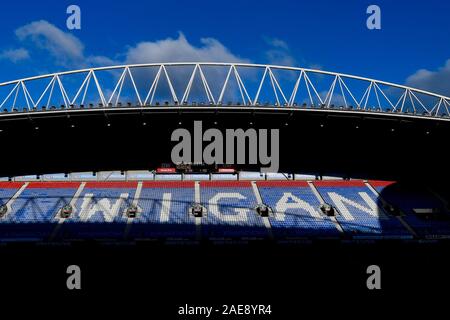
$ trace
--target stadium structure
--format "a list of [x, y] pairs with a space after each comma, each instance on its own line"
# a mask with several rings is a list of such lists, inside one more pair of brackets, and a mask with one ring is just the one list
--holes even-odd
[[[275, 240], [280, 241], [322, 239], [447, 239], [450, 235], [449, 195], [444, 183], [448, 178], [445, 146], [449, 130], [449, 97], [418, 89], [362, 77], [319, 70], [268, 65], [229, 63], [163, 63], [118, 66], [69, 71], [0, 83], [0, 136], [3, 142], [0, 190], [0, 240], [5, 241], [69, 241], [83, 239], [134, 241], [154, 239], [195, 240]], [[201, 120], [206, 128], [275, 128], [280, 130], [280, 173], [260, 173], [258, 164], [207, 167], [200, 163], [179, 165], [171, 163], [171, 133], [177, 128], [191, 128], [194, 120]]]

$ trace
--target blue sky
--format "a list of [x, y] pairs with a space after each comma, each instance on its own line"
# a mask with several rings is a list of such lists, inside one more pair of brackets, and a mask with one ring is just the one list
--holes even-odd
[[[1, 4], [0, 19], [0, 82], [38, 74], [79, 68], [88, 65], [99, 66], [127, 62], [160, 62], [156, 60], [240, 60], [261, 63], [288, 64], [353, 74], [399, 83], [404, 83], [450, 95], [450, 21], [448, 17], [450, 2], [441, 0], [413, 1], [363, 1], [359, 0], [337, 1], [316, 0], [312, 1], [261, 0], [257, 1], [140, 1], [134, 0], [120, 1], [43, 1], [29, 3], [9, 1]], [[81, 7], [81, 30], [67, 30], [66, 25], [66, 9], [71, 3]], [[376, 3], [381, 9], [381, 30], [367, 30], [366, 25], [366, 7]]]

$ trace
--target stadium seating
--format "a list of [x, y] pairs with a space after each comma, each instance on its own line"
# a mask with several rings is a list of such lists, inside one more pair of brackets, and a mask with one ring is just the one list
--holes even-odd
[[147, 181], [143, 183], [138, 202], [139, 213], [137, 218], [133, 220], [128, 236], [132, 238], [155, 238], [162, 237], [185, 238], [194, 238], [196, 234], [195, 218], [187, 213], [194, 200], [194, 181]]
[[[10, 211], [1, 221], [2, 238], [15, 239], [43, 239], [49, 236], [54, 228], [57, 221], [55, 217], [59, 209], [70, 202], [76, 191], [80, 183], [79, 182], [71, 183], [47, 182], [43, 183], [39, 182], [30, 182], [20, 195], [13, 201], [9, 203], [10, 207]], [[2, 195], [8, 194], [11, 198], [13, 193], [18, 188], [8, 188], [4, 185], [1, 191]]]
[[18, 182], [0, 182], [0, 205], [5, 205], [13, 196], [19, 189], [23, 184], [24, 183]]
[[[222, 180], [202, 181], [161, 181], [71, 182], [0, 182], [0, 204], [7, 212], [0, 217], [0, 241], [26, 240], [121, 239], [156, 239], [160, 238], [189, 239], [262, 239], [273, 235], [275, 239], [322, 238], [384, 238], [409, 239], [415, 236], [422, 238], [450, 237], [450, 215], [437, 196], [426, 190], [402, 186], [396, 183], [369, 180], [368, 185], [361, 180], [314, 180], [311, 187], [306, 180], [294, 181], [278, 180], [256, 181], [253, 186], [251, 181]], [[188, 210], [198, 201], [207, 211], [202, 217], [195, 218]], [[261, 203], [270, 207], [270, 215], [266, 218], [260, 217], [254, 208]], [[321, 201], [331, 205], [336, 211], [335, 217], [328, 217], [320, 209]], [[383, 209], [385, 201], [399, 209], [403, 216], [397, 217]], [[59, 210], [69, 203], [73, 209], [70, 216], [64, 219], [58, 215]], [[137, 206], [137, 217], [127, 217], [127, 209]], [[415, 212], [416, 209], [433, 209], [431, 217]]]
[[250, 181], [200, 181], [201, 199], [201, 204], [208, 209], [206, 217], [202, 219], [202, 236], [209, 238], [225, 238], [246, 237], [253, 238], [268, 237], [268, 232], [261, 217], [259, 217], [254, 209], [257, 203]]
[[87, 182], [74, 205], [74, 211], [72, 216], [64, 221], [58, 236], [64, 238], [120, 238], [124, 236], [127, 219], [125, 211], [131, 204], [134, 198], [137, 182]]
[[320, 237], [339, 237], [339, 232], [335, 225], [330, 218], [325, 216], [319, 212], [320, 202], [313, 193], [306, 181], [258, 181], [257, 185], [264, 204], [268, 205], [273, 211], [273, 215], [269, 218], [273, 234], [277, 237], [309, 237], [313, 236]]
[[381, 204], [377, 203], [377, 199], [374, 193], [361, 181], [341, 181], [316, 181], [313, 183], [325, 202], [335, 207], [338, 212], [336, 218], [345, 233], [355, 238], [392, 237], [410, 237], [412, 236], [397, 218], [387, 215], [383, 209]]
[[[440, 200], [429, 191], [416, 186], [410, 186], [400, 185], [392, 182], [374, 181], [368, 182], [373, 186], [385, 201], [398, 208], [405, 215], [403, 218], [408, 224], [419, 236], [427, 238], [450, 236], [450, 215]], [[427, 219], [421, 215], [414, 212], [414, 209], [425, 209], [438, 210], [439, 214], [434, 218]]]

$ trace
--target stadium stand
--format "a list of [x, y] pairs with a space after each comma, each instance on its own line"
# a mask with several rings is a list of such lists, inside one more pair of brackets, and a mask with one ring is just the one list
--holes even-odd
[[257, 185], [261, 195], [263, 203], [271, 207], [273, 214], [269, 219], [275, 237], [309, 237], [313, 236], [322, 237], [339, 237], [339, 232], [332, 220], [319, 212], [320, 201], [314, 194], [306, 181], [258, 181]]
[[233, 238], [237, 237], [262, 238], [269, 236], [267, 230], [261, 217], [259, 217], [254, 209], [257, 204], [256, 198], [250, 181], [200, 181], [201, 199], [201, 204], [208, 209], [206, 216], [202, 221], [202, 235], [208, 238]]
[[375, 181], [369, 181], [370, 185], [379, 193], [381, 198], [393, 206], [399, 209], [404, 216], [403, 218], [407, 224], [421, 237], [430, 238], [450, 236], [450, 215], [442, 202], [428, 190], [422, 187], [401, 185], [393, 182]]
[[[58, 221], [56, 215], [59, 209], [70, 202], [76, 191], [80, 183], [76, 182], [63, 183], [57, 182], [30, 182], [17, 198], [8, 203], [9, 209], [7, 215], [1, 219], [1, 233], [3, 239], [26, 240], [34, 239], [41, 240], [48, 237], [51, 233]], [[9, 186], [4, 183], [1, 190], [2, 198], [5, 193], [12, 198], [12, 191], [18, 191], [18, 187], [17, 183], [13, 183]]]
[[314, 181], [313, 184], [319, 192], [325, 203], [332, 205], [338, 212], [336, 218], [339, 223], [346, 234], [355, 238], [392, 237], [410, 237], [412, 236], [397, 218], [388, 215], [377, 202], [377, 198], [369, 188], [361, 180], [353, 181], [325, 181]]
[[[392, 182], [352, 180], [263, 180], [253, 181], [247, 180], [175, 181], [156, 180], [152, 181], [64, 181], [42, 182], [34, 181], [0, 182], [0, 241], [23, 241], [97, 239], [217, 239], [264, 239], [272, 236], [276, 239], [355, 238], [398, 239], [450, 237], [450, 215], [439, 196], [430, 191]], [[202, 206], [202, 215], [194, 216], [191, 210], [197, 204]], [[269, 207], [268, 217], [257, 212], [258, 207]], [[67, 206], [71, 210], [65, 218], [61, 210]], [[327, 214], [324, 206], [334, 209], [334, 214]]]
[[123, 237], [126, 225], [127, 218], [124, 214], [126, 209], [132, 204], [136, 190], [137, 182], [87, 182], [74, 205], [74, 211], [72, 216], [65, 220], [58, 235], [59, 237], [72, 239], [73, 238], [119, 238]]
[[188, 214], [188, 209], [194, 201], [194, 181], [144, 181], [142, 187], [137, 204], [139, 211], [138, 217], [134, 219], [129, 231], [128, 237], [135, 238], [156, 238], [160, 237], [179, 238], [194, 238], [196, 234], [195, 219], [193, 216]]
[[0, 182], [0, 205], [6, 205], [6, 204], [13, 196], [19, 189], [23, 184], [24, 183], [16, 182]]

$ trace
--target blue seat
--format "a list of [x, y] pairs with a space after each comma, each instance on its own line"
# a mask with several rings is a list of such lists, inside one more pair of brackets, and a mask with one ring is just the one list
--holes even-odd
[[376, 196], [362, 181], [341, 181], [339, 182], [319, 181], [314, 183], [325, 202], [326, 202], [337, 208], [339, 214], [335, 217], [342, 227], [345, 233], [354, 237], [365, 237], [411, 238], [412, 236], [397, 218], [387, 215]]
[[62, 186], [57, 183], [30, 183], [27, 187], [11, 205], [11, 210], [6, 217], [0, 220], [1, 238], [32, 239], [42, 239], [48, 237], [54, 228], [57, 221], [55, 216], [60, 208], [66, 204], [69, 203], [76, 191], [76, 187], [72, 185]]
[[268, 236], [268, 232], [261, 217], [259, 217], [254, 209], [257, 204], [250, 182], [238, 181], [213, 181], [209, 182], [205, 181], [200, 183], [201, 197], [201, 203], [207, 210], [206, 217], [202, 218], [202, 235], [208, 238], [231, 238], [240, 237], [259, 238]]
[[106, 183], [87, 183], [74, 205], [74, 210], [72, 216], [64, 221], [60, 231], [59, 236], [65, 238], [76, 239], [91, 238], [123, 238], [127, 219], [125, 212], [128, 207], [132, 204], [136, 190], [136, 183]]
[[4, 183], [0, 183], [0, 206], [6, 204], [13, 196], [18, 190], [22, 184], [20, 183], [6, 183], [2, 182]]
[[[450, 214], [445, 209], [441, 201], [428, 191], [423, 188], [415, 186], [406, 186], [393, 183], [387, 183], [372, 181], [371, 183], [373, 186], [386, 202], [400, 209], [405, 215], [403, 218], [407, 224], [413, 228], [419, 236], [426, 237], [450, 236]], [[426, 220], [414, 212], [414, 209], [440, 209], [442, 218], [441, 220]]]
[[137, 218], [134, 219], [128, 235], [132, 238], [157, 238], [161, 237], [176, 238], [194, 238], [196, 233], [195, 224], [195, 218], [187, 212], [194, 201], [194, 182], [177, 182], [173, 183], [163, 182], [144, 182], [140, 195], [138, 203], [138, 207], [140, 211]]
[[274, 214], [269, 219], [273, 232], [276, 237], [339, 237], [339, 232], [335, 225], [330, 219], [319, 212], [320, 203], [306, 182], [299, 181], [297, 182], [266, 181], [257, 183], [263, 202], [272, 208]]

